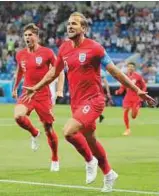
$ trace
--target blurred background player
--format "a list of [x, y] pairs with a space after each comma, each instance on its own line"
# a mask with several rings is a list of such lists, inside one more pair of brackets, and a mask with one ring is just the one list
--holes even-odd
[[56, 80], [49, 84], [50, 92], [51, 92], [51, 96], [52, 104], [55, 105], [56, 103], [56, 99], [59, 98], [63, 97], [63, 89], [61, 92], [61, 86], [63, 86], [64, 82], [64, 77], [65, 79], [64, 74], [64, 73], [62, 70], [62, 72]]
[[[123, 85], [121, 85], [121, 87], [117, 90], [115, 92], [116, 95], [119, 95], [125, 92], [123, 91], [126, 91], [126, 94], [123, 101], [124, 114], [123, 119], [124, 117], [124, 122], [126, 129], [123, 135], [127, 136], [130, 135], [131, 132], [129, 122], [129, 112], [131, 109], [131, 115], [132, 119], [135, 119], [137, 117], [139, 110], [140, 106], [141, 108], [141, 103], [142, 101], [140, 97], [138, 96], [136, 92], [132, 91], [132, 90], [127, 88]], [[141, 90], [146, 91], [146, 84], [143, 78], [140, 74], [135, 71], [135, 63], [131, 62], [129, 62], [127, 66], [127, 75], [135, 85], [137, 85]]]
[[56, 80], [49, 84], [50, 92], [51, 92], [51, 96], [52, 104], [55, 105], [56, 101], [56, 96], [57, 98], [56, 94], [57, 90], [57, 84], [58, 80], [56, 78]]
[[[33, 110], [35, 110], [43, 124], [50, 148], [52, 153], [51, 162], [51, 171], [59, 171], [58, 148], [58, 138], [52, 126], [54, 119], [52, 112], [52, 106], [51, 95], [48, 84], [38, 92], [33, 98], [30, 102], [23, 100], [24, 92], [25, 94], [25, 89], [22, 90], [22, 95], [18, 98], [17, 103], [15, 107], [14, 113], [14, 117], [18, 125], [24, 129], [30, 132], [31, 136], [31, 146], [32, 150], [36, 151], [39, 145], [37, 140], [40, 135], [40, 131], [33, 125], [28, 117]], [[39, 82], [48, 71], [50, 64], [54, 66], [56, 59], [54, 52], [50, 49], [39, 45], [39, 28], [32, 23], [31, 23], [24, 27], [24, 40], [27, 47], [21, 50], [16, 54], [17, 66], [17, 70], [15, 78], [15, 81], [13, 89], [12, 96], [17, 99], [17, 89], [20, 82], [23, 77], [24, 79], [24, 85], [30, 85], [32, 86]], [[63, 72], [61, 72], [59, 78], [61, 78], [60, 85], [58, 91], [61, 91], [61, 97], [63, 92]]]
[[[106, 71], [101, 68], [100, 75], [101, 73], [101, 79], [102, 85], [104, 92], [104, 93], [106, 97], [106, 105], [113, 105], [112, 96], [111, 98], [110, 90], [108, 82], [106, 78]], [[105, 118], [103, 114], [101, 114], [99, 118], [99, 122], [101, 123], [104, 119]]]

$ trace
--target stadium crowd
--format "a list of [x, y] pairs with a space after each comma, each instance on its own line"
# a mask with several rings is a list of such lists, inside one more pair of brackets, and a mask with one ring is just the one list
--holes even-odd
[[89, 30], [87, 36], [96, 40], [102, 44], [106, 49], [108, 53], [139, 53], [139, 58], [135, 59], [138, 65], [138, 68], [147, 82], [152, 83], [159, 82], [159, 26], [159, 3], [157, 2], [151, 7], [135, 7], [135, 5], [128, 2], [100, 2], [96, 1], [88, 2], [53, 2], [8, 2], [0, 2], [0, 79], [11, 79], [14, 72], [16, 63], [14, 58], [15, 52], [24, 47], [22, 36], [22, 32], [23, 26], [33, 21], [40, 29], [40, 37], [43, 44], [53, 49], [57, 54], [58, 48], [65, 39], [67, 39], [67, 35], [65, 34], [66, 20], [71, 13], [76, 10], [81, 11], [87, 18], [89, 22]]

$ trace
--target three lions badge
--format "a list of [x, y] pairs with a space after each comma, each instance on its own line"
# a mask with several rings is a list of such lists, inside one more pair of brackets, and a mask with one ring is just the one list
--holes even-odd
[[42, 63], [42, 57], [36, 57], [35, 59], [37, 65], [38, 63], [39, 67]]
[[86, 53], [79, 53], [79, 60], [81, 63], [85, 62], [86, 58]]

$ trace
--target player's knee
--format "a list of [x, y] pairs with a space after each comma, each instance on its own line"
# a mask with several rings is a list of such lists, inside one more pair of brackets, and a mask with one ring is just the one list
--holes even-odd
[[72, 135], [70, 134], [69, 130], [64, 128], [63, 131], [64, 137], [66, 138]]
[[72, 129], [69, 127], [64, 127], [63, 129], [63, 133], [65, 138], [72, 136]]
[[66, 137], [69, 136], [67, 137], [74, 135], [74, 133], [79, 132], [77, 131], [81, 130], [82, 125], [73, 119], [70, 119], [65, 125], [63, 129], [64, 136]]
[[137, 114], [132, 114], [132, 119], [135, 119], [137, 116]]
[[16, 121], [21, 119], [21, 118], [25, 116], [26, 115], [22, 112], [15, 112], [14, 114], [14, 118]]
[[14, 119], [17, 120], [22, 118], [25, 117], [28, 111], [28, 109], [23, 105], [18, 105], [15, 107], [14, 114]]
[[129, 112], [129, 108], [125, 108], [124, 111], [124, 113], [128, 113]]

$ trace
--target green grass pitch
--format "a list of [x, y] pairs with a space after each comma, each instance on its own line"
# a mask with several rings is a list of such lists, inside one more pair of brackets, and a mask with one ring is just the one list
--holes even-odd
[[[47, 144], [45, 135], [41, 124], [38, 119], [37, 115], [34, 112], [31, 116], [32, 121], [42, 132], [40, 139], [40, 147], [37, 152], [33, 152], [30, 148], [30, 135], [25, 131], [18, 127], [14, 121], [13, 116], [13, 111], [14, 105], [0, 105], [0, 196], [98, 196], [102, 195], [119, 196], [131, 196], [146, 195], [148, 196], [159, 195], [159, 110], [156, 108], [142, 108], [138, 117], [136, 120], [131, 120], [131, 125], [132, 135], [128, 137], [121, 136], [124, 130], [122, 118], [122, 108], [106, 108], [104, 112], [105, 118], [102, 124], [97, 123], [97, 129], [96, 133], [97, 137], [101, 142], [106, 150], [111, 164], [114, 169], [120, 175], [114, 187], [115, 191], [111, 193], [100, 193], [100, 190], [95, 190], [91, 187], [98, 188], [102, 187], [103, 177], [101, 172], [99, 169], [96, 181], [90, 185], [85, 185], [85, 164], [82, 158], [69, 143], [66, 142], [63, 136], [62, 129], [64, 124], [70, 116], [70, 110], [69, 106], [63, 105], [56, 105], [54, 111], [56, 117], [56, 121], [54, 127], [59, 137], [59, 142], [60, 172], [52, 173], [49, 171], [50, 163], [50, 150]], [[44, 183], [39, 185], [31, 184], [22, 184], [22, 181], [31, 182]], [[72, 185], [73, 187], [66, 187], [63, 185]], [[84, 189], [80, 186], [87, 187], [91, 189]], [[10, 180], [18, 181], [18, 183], [14, 183]], [[5, 182], [2, 180], [9, 180], [10, 182]], [[46, 186], [49, 182], [50, 186]], [[57, 186], [62, 185], [62, 187]]]

